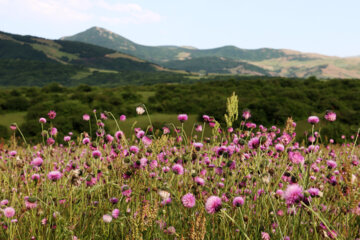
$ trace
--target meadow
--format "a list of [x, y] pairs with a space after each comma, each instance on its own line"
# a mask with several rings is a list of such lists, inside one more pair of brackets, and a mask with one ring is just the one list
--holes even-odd
[[[26, 130], [16, 125], [11, 126], [11, 138], [0, 145], [0, 180], [3, 185], [0, 200], [1, 210], [0, 219], [2, 228], [0, 239], [193, 239], [360, 239], [359, 165], [360, 147], [358, 138], [360, 129], [348, 135], [344, 133], [339, 144], [330, 138], [324, 138], [319, 124], [336, 124], [340, 116], [333, 110], [317, 116], [308, 116], [302, 127], [309, 133], [300, 144], [296, 139], [296, 122], [291, 118], [284, 119], [284, 126], [266, 126], [253, 122], [252, 110], [239, 110], [239, 97], [234, 93], [224, 104], [223, 125], [214, 116], [202, 115], [200, 119], [193, 115], [184, 113], [176, 115], [150, 114], [146, 105], [136, 105], [133, 110], [137, 115], [130, 117], [105, 111], [77, 112], [82, 123], [83, 131], [61, 132], [62, 126], [56, 120], [61, 118], [62, 113], [50, 109], [37, 119], [37, 138], [30, 141], [22, 133]], [[164, 120], [171, 124], [154, 127]], [[134, 120], [142, 123], [137, 126], [133, 125]], [[122, 128], [127, 126], [131, 131], [125, 132]]]

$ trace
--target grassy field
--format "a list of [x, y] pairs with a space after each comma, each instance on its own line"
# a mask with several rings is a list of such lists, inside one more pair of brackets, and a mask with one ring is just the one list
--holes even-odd
[[[1, 198], [1, 224], [0, 239], [124, 239], [162, 239], [166, 240], [181, 239], [199, 240], [222, 239], [359, 239], [360, 192], [358, 159], [360, 148], [357, 139], [349, 144], [325, 146], [316, 142], [312, 145], [297, 145], [291, 137], [292, 130], [276, 134], [270, 129], [253, 136], [245, 129], [234, 137], [243, 141], [235, 141], [227, 134], [214, 133], [210, 141], [202, 141], [198, 138], [194, 141], [177, 141], [176, 135], [159, 135], [151, 140], [145, 136], [140, 141], [133, 135], [107, 142], [102, 136], [87, 144], [74, 139], [60, 147], [57, 141], [27, 145], [15, 141], [3, 146], [0, 152], [0, 180], [3, 184]], [[132, 126], [145, 128], [148, 124], [147, 116], [141, 115], [120, 123], [121, 128], [130, 130]], [[152, 119], [153, 125], [159, 122], [180, 125], [175, 114], [153, 114]], [[184, 127], [189, 132], [198, 117], [191, 114]], [[290, 138], [278, 140], [285, 132]], [[115, 128], [114, 121], [107, 120], [108, 124]]]
[[6, 126], [10, 126], [10, 124], [14, 123], [18, 123], [16, 124], [20, 125], [24, 122], [24, 118], [26, 114], [26, 112], [12, 112], [14, 113], [1, 114], [0, 117], [0, 125]]

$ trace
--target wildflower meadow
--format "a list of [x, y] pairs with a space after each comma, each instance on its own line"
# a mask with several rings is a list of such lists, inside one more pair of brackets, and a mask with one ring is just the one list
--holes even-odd
[[[110, 112], [78, 112], [78, 118], [88, 124], [81, 134], [62, 132], [63, 138], [57, 137], [62, 128], [53, 122], [59, 115], [52, 109], [38, 120], [40, 141], [36, 143], [28, 141], [17, 124], [11, 125], [13, 136], [0, 146], [0, 179], [1, 183], [0, 204], [0, 239], [34, 240], [57, 239], [81, 240], [92, 239], [189, 239], [193, 240], [212, 239], [279, 239], [283, 240], [298, 239], [360, 239], [360, 183], [359, 158], [360, 154], [359, 131], [343, 136], [342, 143], [323, 137], [318, 124], [323, 121], [329, 124], [337, 121], [336, 112], [328, 111], [322, 116], [308, 116], [306, 140], [297, 143], [295, 130], [296, 124], [289, 115], [284, 126], [265, 126], [253, 122], [251, 109], [239, 110], [238, 97], [234, 94], [227, 99], [225, 123], [221, 125], [213, 116], [203, 115], [202, 121], [194, 125], [190, 131], [185, 131], [184, 126], [189, 116], [185, 113], [179, 114], [177, 123], [155, 128], [151, 120], [151, 115], [144, 104], [132, 110], [138, 114], [147, 116], [148, 126], [143, 129], [133, 127], [127, 136], [121, 126], [127, 119], [125, 115], [116, 116]], [[104, 128], [109, 120], [116, 122], [116, 130], [112, 132]], [[211, 134], [203, 134], [210, 130]]]

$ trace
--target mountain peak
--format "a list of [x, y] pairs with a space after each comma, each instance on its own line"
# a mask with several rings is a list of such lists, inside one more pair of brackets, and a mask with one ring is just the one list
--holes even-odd
[[72, 36], [60, 38], [63, 40], [78, 41], [97, 45], [113, 49], [115, 49], [118, 51], [124, 52], [124, 50], [128, 50], [132, 51], [136, 49], [136, 44], [129, 40], [119, 35], [104, 28], [96, 26], [93, 26], [93, 27]]
[[85, 32], [95, 32], [93, 31], [101, 33], [106, 32], [106, 33], [115, 34], [109, 30], [106, 29], [101, 27], [95, 26], [92, 27], [84, 31]]

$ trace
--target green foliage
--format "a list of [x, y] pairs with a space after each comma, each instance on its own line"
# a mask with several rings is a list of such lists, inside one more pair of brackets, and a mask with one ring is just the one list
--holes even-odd
[[[28, 135], [38, 134], [39, 125], [37, 121], [55, 107], [65, 108], [66, 104], [72, 104], [78, 108], [73, 117], [70, 112], [66, 112], [66, 118], [81, 120], [82, 113], [89, 113], [95, 108], [98, 112], [109, 111], [116, 116], [124, 114], [130, 117], [135, 116], [135, 109], [139, 104], [144, 103], [151, 113], [157, 113], [176, 114], [183, 113], [199, 115], [206, 114], [214, 117], [224, 127], [230, 124], [235, 128], [239, 126], [240, 120], [236, 120], [236, 115], [241, 113], [245, 109], [250, 109], [252, 116], [251, 121], [269, 127], [273, 125], [283, 126], [287, 118], [291, 117], [297, 122], [302, 123], [301, 130], [310, 130], [310, 125], [306, 123], [307, 116], [316, 115], [322, 118], [326, 110], [334, 110], [338, 115], [336, 123], [340, 133], [335, 132], [336, 127], [331, 127], [333, 123], [325, 124], [322, 136], [336, 136], [336, 140], [341, 141], [340, 134], [352, 135], [360, 122], [360, 82], [355, 80], [348, 81], [338, 80], [320, 81], [316, 80], [312, 81], [278, 78], [262, 78], [239, 77], [236, 80], [200, 82], [192, 84], [159, 84], [147, 86], [129, 86], [123, 87], [119, 86], [110, 88], [84, 85], [70, 88], [54, 83], [41, 88], [35, 87], [26, 87], [11, 89], [0, 89], [0, 110], [2, 114], [18, 111], [27, 111], [26, 122], [34, 121], [33, 125], [29, 126]], [[234, 92], [238, 97], [238, 113], [236, 113], [236, 107], [229, 109], [224, 108], [227, 98]], [[227, 124], [224, 116], [227, 112], [230, 119]], [[64, 122], [67, 130], [71, 126]], [[299, 138], [303, 136], [303, 132], [299, 132]], [[144, 92], [151, 93], [143, 96]], [[173, 75], [164, 75], [170, 78]]]
[[0, 59], [20, 59], [29, 60], [48, 61], [46, 62], [52, 61], [51, 59], [47, 58], [47, 56], [42, 52], [34, 49], [28, 44], [21, 44], [13, 41], [0, 39]]
[[103, 57], [107, 54], [113, 53], [116, 51], [110, 49], [97, 46], [84, 43], [68, 41], [66, 41], [57, 40], [53, 42], [60, 44], [61, 45], [61, 49], [59, 50], [69, 53], [77, 54], [80, 58], [92, 58]]
[[9, 139], [11, 135], [10, 132], [9, 127], [8, 127], [1, 125], [0, 126], [0, 139]]

